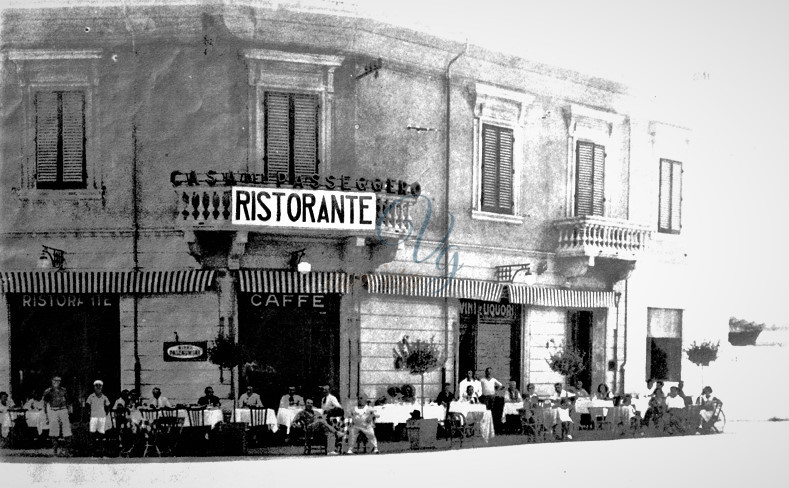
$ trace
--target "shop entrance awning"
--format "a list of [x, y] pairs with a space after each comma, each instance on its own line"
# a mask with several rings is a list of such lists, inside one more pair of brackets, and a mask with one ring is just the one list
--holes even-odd
[[610, 308], [615, 307], [615, 293], [608, 291], [596, 291], [555, 288], [509, 284], [508, 289], [511, 303], [539, 306], [565, 308]]
[[215, 270], [188, 270], [144, 271], [14, 271], [0, 272], [3, 293], [104, 293], [127, 294], [133, 293], [150, 294], [179, 293], [193, 293], [205, 291], [214, 284]]
[[303, 293], [312, 294], [335, 293], [347, 293], [348, 289], [349, 277], [346, 273], [338, 272], [317, 272], [303, 273], [280, 270], [240, 270], [238, 273], [239, 291], [247, 293]]

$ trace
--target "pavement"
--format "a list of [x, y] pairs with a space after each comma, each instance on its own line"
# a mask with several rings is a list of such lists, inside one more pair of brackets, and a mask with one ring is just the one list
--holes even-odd
[[574, 484], [593, 487], [611, 484], [641, 488], [655, 486], [787, 486], [784, 471], [787, 465], [783, 447], [789, 433], [789, 422], [729, 422], [724, 434], [674, 437], [660, 437], [580, 442], [570, 442], [500, 446], [493, 448], [477, 448], [485, 444], [464, 445], [464, 449], [349, 456], [277, 456], [228, 458], [103, 459], [23, 458], [5, 457], [0, 465], [0, 478], [5, 486], [117, 486], [121, 487], [234, 486], [264, 483], [268, 486], [308, 486], [369, 485], [406, 487], [444, 485], [460, 487], [515, 484]]

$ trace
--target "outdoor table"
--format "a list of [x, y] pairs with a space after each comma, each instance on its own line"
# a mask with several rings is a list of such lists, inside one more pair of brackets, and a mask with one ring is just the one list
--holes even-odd
[[502, 414], [502, 422], [506, 422], [506, 415], [520, 415], [520, 412], [523, 408], [523, 402], [505, 402]]
[[[405, 424], [411, 417], [411, 413], [415, 410], [421, 411], [421, 406], [417, 404], [392, 403], [372, 407], [377, 416], [376, 423]], [[424, 404], [424, 412], [421, 417], [424, 419], [436, 419], [442, 422], [446, 415], [445, 407], [434, 403]]]
[[611, 411], [611, 424], [614, 429], [621, 424], [627, 427], [630, 425], [630, 421], [634, 414], [632, 409], [628, 406], [620, 406], [616, 407], [613, 407]]
[[452, 402], [450, 405], [450, 412], [454, 412], [461, 413], [465, 416], [469, 423], [476, 423], [480, 426], [479, 433], [487, 443], [491, 437], [495, 437], [491, 411], [487, 409], [484, 404], [474, 404], [463, 402]]
[[[265, 422], [267, 427], [274, 433], [278, 432], [279, 428], [278, 416], [273, 409], [266, 409]], [[249, 424], [251, 424], [251, 417], [250, 410], [247, 406], [246, 408], [236, 408], [234, 411], [234, 421]], [[279, 409], [283, 411], [283, 408]]]
[[[289, 407], [285, 408], [281, 408], [277, 411], [276, 420], [278, 425], [282, 425], [286, 427], [286, 433], [289, 434], [292, 423], [294, 418], [298, 413], [305, 409], [302, 407]], [[319, 408], [312, 408], [317, 414], [321, 415], [323, 414], [323, 410]]]
[[603, 415], [607, 415], [608, 409], [614, 407], [613, 401], [609, 400], [587, 399], [577, 399], [575, 405], [575, 409], [576, 413], [583, 414], [589, 413], [589, 407], [603, 408]]
[[[203, 410], [204, 425], [213, 428], [219, 423], [223, 421], [223, 414], [220, 408], [207, 408]], [[186, 409], [178, 408], [176, 412], [177, 416], [185, 419], [183, 426], [185, 428], [192, 427], [188, 412]]]
[[639, 398], [631, 398], [631, 404], [635, 407], [637, 412], [640, 412], [642, 417], [644, 416], [649, 407], [649, 403], [650, 397], [641, 397]]

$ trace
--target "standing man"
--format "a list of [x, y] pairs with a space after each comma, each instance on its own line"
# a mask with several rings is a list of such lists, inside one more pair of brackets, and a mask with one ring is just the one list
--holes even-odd
[[102, 454], [104, 450], [104, 437], [106, 430], [107, 413], [110, 406], [110, 402], [106, 395], [103, 394], [103, 383], [100, 379], [93, 382], [94, 388], [94, 392], [88, 396], [86, 403], [90, 408], [90, 413], [89, 430], [94, 440], [94, 446], [98, 446]]
[[340, 403], [336, 397], [330, 393], [330, 389], [329, 385], [325, 385], [322, 387], [323, 395], [321, 402], [321, 408], [325, 417], [327, 418], [334, 417], [340, 417], [344, 416], [344, 412]]
[[66, 389], [61, 387], [61, 376], [54, 376], [51, 381], [52, 386], [45, 391], [43, 396], [44, 408], [50, 427], [50, 437], [53, 443], [53, 449], [55, 456], [58, 456], [58, 439], [62, 433], [66, 447], [72, 435], [69, 414], [72, 406], [68, 405]]
[[478, 398], [482, 393], [482, 389], [481, 382], [475, 378], [473, 369], [466, 372], [468, 376], [459, 383], [458, 392], [465, 395], [468, 386], [472, 386], [475, 394]]
[[492, 376], [492, 370], [489, 366], [485, 371], [485, 377], [480, 381], [481, 387], [481, 392], [480, 401], [485, 404], [488, 409], [491, 410], [495, 399], [497, 390], [505, 389], [501, 382], [500, 382]]

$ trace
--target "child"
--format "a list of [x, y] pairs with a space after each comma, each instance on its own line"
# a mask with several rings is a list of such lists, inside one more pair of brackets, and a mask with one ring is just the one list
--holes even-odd
[[573, 423], [573, 421], [570, 415], [570, 400], [567, 398], [561, 398], [558, 410], [558, 417], [561, 424], [561, 436], [558, 438], [561, 440], [565, 439], [572, 440], [571, 430]]
[[354, 454], [354, 447], [359, 431], [364, 434], [372, 445], [373, 449], [372, 453], [376, 454], [379, 453], [377, 445], [377, 440], [374, 431], [374, 419], [376, 415], [372, 407], [367, 404], [361, 396], [357, 398], [357, 406], [351, 411], [351, 419], [352, 423], [350, 429], [349, 448], [346, 454]]

